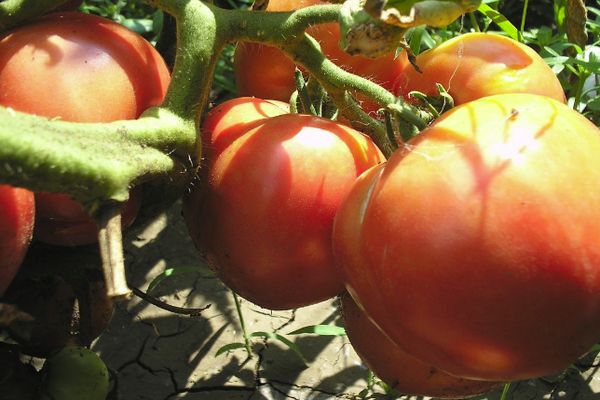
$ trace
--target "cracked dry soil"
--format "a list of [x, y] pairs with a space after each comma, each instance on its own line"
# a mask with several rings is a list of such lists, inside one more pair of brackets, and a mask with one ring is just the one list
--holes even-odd
[[[109, 398], [123, 400], [166, 400], [175, 399], [198, 400], [264, 400], [295, 399], [301, 400], [358, 399], [358, 394], [367, 387], [368, 371], [362, 364], [344, 336], [286, 335], [304, 326], [319, 324], [341, 324], [335, 300], [292, 311], [272, 312], [241, 300], [248, 332], [276, 332], [295, 342], [307, 361], [307, 365], [289, 348], [278, 341], [253, 338], [253, 356], [249, 357], [242, 347], [217, 356], [216, 351], [226, 344], [243, 341], [234, 301], [231, 293], [201, 262], [189, 237], [181, 215], [180, 203], [176, 203], [164, 213], [148, 221], [138, 223], [125, 235], [128, 280], [133, 285], [145, 291], [152, 279], [167, 268], [198, 267], [198, 272], [173, 276], [161, 283], [156, 292], [161, 300], [177, 306], [198, 308], [212, 305], [199, 316], [191, 317], [166, 311], [136, 298], [117, 306], [109, 328], [95, 341], [92, 348], [99, 353], [112, 371], [115, 385]], [[509, 398], [516, 400], [541, 399], [555, 399], [600, 400], [600, 361], [590, 355], [563, 374], [536, 380], [513, 383]], [[418, 399], [410, 396], [386, 395], [377, 391], [369, 398], [388, 399]], [[500, 389], [478, 399], [500, 399]]]

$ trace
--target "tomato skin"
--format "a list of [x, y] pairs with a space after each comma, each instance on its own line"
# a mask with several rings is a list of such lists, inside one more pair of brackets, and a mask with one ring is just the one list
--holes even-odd
[[[76, 12], [50, 14], [10, 32], [0, 40], [0, 104], [23, 112], [76, 122], [104, 122], [137, 118], [146, 108], [161, 104], [170, 79], [168, 69], [157, 51], [140, 36], [118, 24], [100, 17]], [[55, 244], [74, 245], [96, 242], [97, 229], [94, 220], [85, 213], [79, 204], [63, 194], [37, 194], [38, 217], [36, 239]], [[131, 204], [125, 206], [127, 212], [122, 219], [124, 227], [133, 222], [140, 200], [140, 192], [132, 192]]]
[[195, 185], [200, 185], [190, 192], [184, 200], [184, 214], [191, 238], [198, 238], [203, 234], [201, 228], [202, 224], [197, 222], [202, 220], [201, 209], [198, 205], [203, 203], [206, 191], [204, 183], [207, 179], [212, 160], [220, 154], [234, 142], [248, 131], [264, 123], [267, 118], [285, 114], [289, 112], [289, 104], [275, 100], [268, 100], [251, 97], [239, 97], [224, 102], [211, 109], [204, 117], [201, 130], [202, 142], [201, 155], [198, 159], [203, 167], [200, 171], [201, 177]]
[[[325, 119], [304, 115], [288, 114], [266, 119], [262, 123], [242, 133], [218, 154], [214, 154], [208, 165], [207, 187], [199, 187], [184, 200], [184, 215], [191, 235], [196, 245], [220, 278], [237, 293], [260, 306], [271, 309], [291, 309], [318, 302], [334, 296], [343, 290], [343, 285], [334, 267], [331, 246], [331, 232], [334, 214], [342, 198], [349, 190], [353, 182], [362, 171], [384, 159], [370, 139], [350, 128]], [[215, 131], [218, 138], [221, 131]]]
[[566, 101], [564, 92], [556, 75], [539, 55], [528, 46], [503, 36], [487, 33], [467, 33], [451, 39], [436, 47], [419, 54], [415, 60], [422, 72], [418, 72], [409, 63], [397, 77], [395, 94], [407, 98], [410, 91], [419, 91], [429, 95], [437, 94], [436, 83], [441, 83], [453, 97], [457, 105], [486, 96], [505, 93], [527, 93], [543, 95], [564, 103]]
[[219, 154], [231, 144], [235, 140], [246, 132], [264, 122], [265, 119], [289, 113], [289, 104], [281, 101], [250, 97], [238, 97], [222, 103], [212, 109], [206, 116], [202, 124], [202, 132], [204, 143], [208, 143], [203, 153], [205, 157], [210, 157], [211, 154]]
[[[236, 84], [239, 96], [253, 96], [284, 101], [289, 101], [291, 95], [296, 88], [294, 77], [295, 63], [277, 48], [250, 42], [238, 43], [234, 58]], [[404, 57], [395, 58], [393, 53], [375, 59], [371, 59], [360, 55], [352, 56], [346, 53], [339, 47], [340, 32], [338, 23], [326, 23], [309, 27], [306, 32], [314, 37], [320, 44], [324, 54], [336, 64], [348, 71], [372, 80], [389, 90], [393, 90], [398, 75], [407, 63]], [[313, 5], [328, 4], [318, 0], [270, 0], [266, 11], [289, 11]], [[363, 107], [370, 112], [376, 111], [379, 107], [373, 102], [365, 101]]]
[[587, 351], [600, 337], [600, 233], [600, 220], [597, 215], [600, 193], [592, 188], [600, 186], [600, 131], [587, 119], [557, 101], [537, 95], [511, 94], [486, 97], [452, 109], [391, 157], [386, 165], [362, 178], [340, 207], [334, 226], [333, 249], [350, 293], [394, 342], [412, 355], [451, 374], [474, 379], [507, 381], [531, 378], [560, 371]]
[[356, 304], [348, 293], [344, 293], [341, 297], [342, 315], [347, 336], [351, 344], [357, 353], [373, 373], [396, 390], [404, 394], [442, 398], [464, 398], [482, 394], [496, 387], [498, 383], [493, 382], [469, 380], [452, 376], [430, 365], [424, 363], [405, 352], [392, 341], [370, 320], [365, 312]]
[[7, 185], [0, 185], [0, 296], [2, 296], [14, 277], [25, 255], [32, 237], [35, 213], [35, 205], [33, 193], [25, 189], [12, 187]]
[[[94, 243], [97, 239], [98, 228], [95, 220], [90, 217], [83, 207], [69, 196], [64, 194], [35, 192], [37, 225], [35, 231], [35, 239], [48, 244], [64, 246], [76, 246]], [[142, 196], [142, 188], [135, 187], [130, 190], [129, 200], [123, 204], [121, 227], [128, 227], [133, 223], [141, 206]]]

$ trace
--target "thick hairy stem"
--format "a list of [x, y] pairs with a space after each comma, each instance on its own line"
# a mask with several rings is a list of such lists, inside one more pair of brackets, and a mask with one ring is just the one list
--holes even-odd
[[149, 4], [160, 8], [172, 15], [175, 19], [177, 24], [177, 49], [171, 82], [164, 101], [163, 106], [183, 118], [191, 118], [198, 123], [207, 105], [214, 72], [219, 54], [225, 43], [217, 38], [217, 21], [211, 7], [198, 0], [147, 0]]
[[80, 123], [50, 120], [0, 107], [0, 182], [29, 188], [36, 191], [63, 192], [70, 194], [83, 204], [93, 209], [93, 205], [106, 200], [123, 201], [127, 199], [129, 187], [144, 180], [163, 176], [181, 171], [180, 162], [168, 155], [175, 150], [193, 152], [197, 133], [193, 125], [164, 109], [151, 109], [138, 120], [117, 121], [110, 123]]

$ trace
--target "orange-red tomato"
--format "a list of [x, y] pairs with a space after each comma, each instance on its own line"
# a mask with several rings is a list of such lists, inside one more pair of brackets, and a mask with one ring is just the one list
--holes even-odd
[[[244, 42], [238, 44], [235, 54], [235, 73], [237, 89], [240, 96], [253, 96], [284, 101], [288, 101], [295, 88], [294, 72], [295, 68], [294, 62], [278, 49], [257, 43]], [[323, 53], [335, 63], [346, 70], [374, 81], [389, 90], [393, 89], [398, 75], [406, 63], [404, 58], [395, 58], [393, 53], [376, 59], [370, 59], [361, 55], [352, 56], [346, 53], [339, 47], [340, 32], [338, 23], [328, 23], [311, 26], [307, 32], [320, 43]], [[325, 4], [327, 2], [316, 0], [271, 0], [266, 11], [290, 11], [312, 5]], [[376, 111], [378, 106], [370, 101], [362, 105], [368, 111]]]
[[[76, 122], [105, 122], [123, 119], [135, 119], [148, 107], [161, 104], [169, 82], [169, 72], [159, 53], [142, 37], [120, 25], [104, 18], [76, 12], [67, 12], [48, 15], [12, 31], [0, 39], [0, 104], [24, 112]], [[97, 229], [95, 223], [75, 201], [64, 194], [36, 194], [38, 210], [36, 229], [36, 238], [53, 244], [74, 245], [95, 242]], [[140, 201], [139, 194], [132, 192], [132, 199], [125, 207], [123, 226], [133, 222]]]
[[205, 183], [211, 161], [246, 132], [264, 123], [265, 119], [289, 113], [289, 104], [274, 100], [267, 100], [251, 97], [240, 97], [226, 101], [211, 109], [204, 117], [202, 124], [202, 148], [200, 160], [202, 165], [200, 182], [194, 184], [203, 186], [196, 187], [184, 202], [184, 214], [186, 218], [188, 230], [192, 239], [202, 236], [202, 224], [193, 221], [199, 221], [204, 217], [200, 215], [201, 209], [198, 205], [204, 201]]
[[395, 343], [414, 356], [453, 375], [484, 380], [509, 381], [540, 376], [562, 370], [587, 351], [600, 337], [600, 217], [598, 213], [600, 198], [600, 131], [591, 122], [565, 105], [547, 97], [527, 94], [510, 94], [485, 97], [450, 110], [390, 158], [387, 163], [364, 174], [339, 209], [333, 231], [334, 252], [350, 293]]
[[205, 117], [202, 124], [202, 132], [204, 147], [203, 157], [210, 158], [212, 154], [219, 154], [244, 133], [261, 124], [268, 118], [289, 113], [289, 104], [275, 100], [265, 100], [260, 98], [246, 97], [238, 97], [220, 104], [212, 109]]
[[[221, 121], [232, 121], [232, 131], [222, 124], [213, 132], [205, 131], [212, 139], [204, 145], [209, 147], [216, 141], [215, 149], [208, 161], [206, 187], [198, 186], [194, 192], [185, 199], [185, 217], [195, 244], [207, 258], [209, 263], [223, 281], [243, 297], [261, 306], [272, 309], [289, 309], [311, 304], [334, 296], [343, 290], [343, 284], [334, 267], [331, 246], [331, 233], [334, 215], [340, 202], [360, 173], [383, 160], [383, 156], [369, 138], [350, 128], [329, 120], [306, 115], [288, 114], [265, 119], [265, 110], [248, 98], [249, 105], [245, 107], [222, 106], [234, 113], [230, 117], [219, 113]], [[249, 115], [262, 120], [260, 124], [249, 122]], [[275, 107], [274, 113], [279, 113], [277, 105], [261, 103], [266, 107]], [[249, 109], [256, 110], [253, 114], [239, 111]], [[245, 125], [249, 130], [237, 129]]]
[[34, 197], [33, 193], [25, 189], [12, 187], [7, 185], [0, 185], [0, 296], [2, 296], [7, 288], [10, 284], [19, 268], [31, 241], [33, 231], [35, 210]]
[[499, 384], [494, 382], [470, 380], [452, 376], [433, 366], [424, 363], [405, 352], [392, 341], [370, 320], [365, 312], [358, 307], [349, 294], [345, 293], [341, 297], [342, 312], [345, 329], [348, 339], [357, 353], [375, 375], [399, 392], [405, 394], [443, 398], [465, 398], [485, 393]]
[[488, 33], [467, 33], [451, 39], [432, 49], [428, 50], [417, 56], [416, 63], [422, 72], [418, 72], [409, 63], [397, 77], [395, 95], [407, 97], [410, 91], [419, 91], [429, 95], [437, 94], [436, 83], [441, 83], [453, 97], [457, 105], [490, 95], [508, 93], [529, 93], [543, 95], [565, 103], [565, 95], [558, 78], [537, 52], [529, 47], [504, 36]]

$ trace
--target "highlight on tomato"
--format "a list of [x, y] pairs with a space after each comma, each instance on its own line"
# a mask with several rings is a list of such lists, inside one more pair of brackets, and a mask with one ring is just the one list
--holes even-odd
[[419, 91], [429, 95], [437, 95], [436, 83], [442, 84], [453, 98], [457, 105], [486, 96], [507, 93], [528, 93], [546, 96], [561, 102], [566, 102], [564, 91], [556, 75], [536, 51], [526, 45], [507, 37], [496, 34], [478, 32], [462, 34], [418, 55], [415, 60], [420, 72], [409, 64], [398, 74], [394, 91], [396, 95], [408, 98], [410, 91]]
[[[217, 111], [207, 117], [205, 128], [213, 126], [214, 131], [204, 130], [209, 139], [204, 147], [218, 149], [208, 158], [206, 185], [199, 184], [184, 201], [184, 216], [195, 244], [221, 279], [241, 296], [260, 306], [271, 309], [291, 309], [315, 303], [332, 297], [343, 291], [343, 284], [334, 266], [331, 245], [331, 233], [334, 216], [338, 206], [358, 175], [385, 158], [369, 138], [351, 128], [326, 119], [307, 115], [287, 114], [265, 118], [265, 112], [279, 113], [279, 109], [265, 111], [272, 103], [248, 98], [234, 100], [234, 108], [227, 103], [221, 106], [229, 115]], [[210, 125], [215, 116], [226, 124]], [[261, 121], [252, 123], [251, 118]], [[250, 107], [254, 113], [246, 112]]]
[[[159, 54], [150, 43], [137, 34], [114, 22], [97, 16], [75, 12], [53, 13], [19, 27], [0, 38], [0, 104], [20, 111], [47, 117], [77, 122], [104, 122], [137, 118], [147, 108], [162, 103], [170, 78], [167, 67]], [[37, 205], [36, 239], [53, 244], [66, 245], [77, 245], [95, 242], [97, 234], [96, 223], [79, 204], [64, 194], [36, 193]], [[139, 191], [132, 191], [130, 200], [123, 208], [123, 226], [129, 226], [135, 217], [141, 199]]]
[[[294, 77], [295, 63], [277, 48], [250, 42], [242, 42], [237, 45], [234, 60], [236, 84], [239, 96], [253, 96], [261, 98], [288, 101], [296, 88]], [[326, 23], [309, 27], [306, 32], [315, 38], [319, 43], [324, 54], [337, 65], [348, 71], [369, 79], [392, 91], [398, 75], [407, 61], [402, 57], [395, 58], [395, 54], [389, 54], [375, 59], [371, 59], [360, 55], [352, 56], [346, 53], [339, 47], [340, 29], [338, 23]], [[317, 0], [270, 0], [266, 11], [274, 12], [283, 11], [289, 11], [313, 5], [326, 4], [328, 2]], [[376, 111], [379, 107], [375, 103], [368, 101], [363, 101], [363, 108], [367, 111]]]
[[34, 194], [28, 190], [7, 185], [0, 185], [0, 298], [12, 281], [20, 266], [29, 246], [32, 236], [34, 225], [35, 209]]
[[510, 381], [542, 376], [560, 371], [586, 353], [600, 337], [600, 214], [600, 157], [600, 130], [580, 114], [551, 98], [528, 94], [506, 94], [481, 98], [450, 110], [381, 165], [363, 174], [341, 205], [335, 219], [333, 235], [334, 253], [349, 292], [380, 328], [406, 352], [453, 375], [479, 380]]
[[341, 298], [342, 313], [346, 334], [354, 350], [374, 374], [392, 388], [400, 393], [421, 396], [429, 396], [437, 398], [453, 398], [462, 399], [486, 393], [500, 384], [486, 381], [464, 379], [450, 375], [433, 366], [422, 362], [404, 351], [392, 341], [371, 321], [366, 313], [360, 309], [348, 293], [342, 293]]

